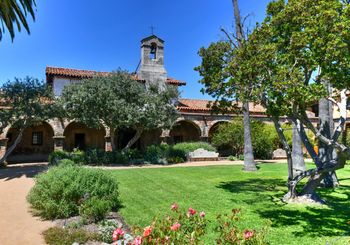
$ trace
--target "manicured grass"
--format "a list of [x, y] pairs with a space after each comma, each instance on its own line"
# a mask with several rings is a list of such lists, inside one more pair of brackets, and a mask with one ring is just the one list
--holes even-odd
[[[232, 208], [240, 208], [244, 217], [243, 227], [252, 228], [258, 228], [262, 226], [269, 220], [271, 221], [271, 229], [267, 238], [271, 244], [327, 244], [348, 244], [350, 232], [350, 227], [347, 223], [350, 219], [350, 166], [337, 172], [342, 186], [334, 190], [319, 190], [319, 194], [327, 201], [328, 206], [318, 206], [286, 205], [280, 201], [286, 191], [286, 184], [287, 168], [286, 164], [263, 164], [258, 172], [248, 173], [241, 171], [242, 166], [189, 167], [185, 168], [140, 169], [120, 170], [110, 171], [118, 179], [123, 207], [121, 213], [129, 225], [149, 225], [153, 217], [166, 214], [174, 201], [184, 208], [192, 207], [198, 210], [204, 210], [207, 214], [208, 219], [214, 221], [217, 214], [222, 213], [229, 213]], [[213, 244], [214, 234], [209, 234], [206, 238], [206, 244]], [[342, 237], [345, 233], [349, 237]]]

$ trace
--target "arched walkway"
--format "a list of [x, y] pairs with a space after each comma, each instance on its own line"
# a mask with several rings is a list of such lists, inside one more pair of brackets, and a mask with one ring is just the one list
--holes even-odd
[[[227, 121], [219, 121], [215, 123], [210, 127], [208, 134], [209, 137], [208, 138], [209, 143], [212, 143], [213, 136], [217, 133], [221, 125], [224, 125], [230, 123]], [[232, 147], [228, 145], [223, 145], [219, 147], [217, 147], [217, 151], [219, 152], [220, 156], [226, 157], [230, 155], [232, 155]]]
[[64, 149], [68, 151], [72, 151], [76, 148], [81, 150], [85, 150], [91, 148], [96, 148], [104, 150], [105, 148], [105, 137], [106, 133], [104, 128], [98, 129], [90, 128], [85, 125], [81, 123], [76, 122], [72, 122], [64, 129]]
[[[13, 152], [8, 158], [8, 162], [35, 162], [46, 161], [49, 154], [53, 151], [54, 145], [53, 138], [54, 132], [51, 126], [48, 123], [44, 122], [38, 125], [29, 127], [24, 130], [21, 142], [17, 146]], [[8, 140], [7, 146], [9, 147], [13, 144], [17, 137], [19, 132], [18, 128], [10, 128], [8, 131], [6, 136]]]
[[201, 131], [199, 127], [194, 123], [190, 121], [178, 121], [170, 131], [170, 143], [177, 144], [175, 143], [188, 142], [199, 141], [201, 136]]
[[219, 121], [215, 123], [210, 127], [208, 134], [208, 140], [211, 144], [212, 141], [212, 138], [214, 135], [218, 130], [221, 125], [224, 125], [230, 123], [227, 121]]

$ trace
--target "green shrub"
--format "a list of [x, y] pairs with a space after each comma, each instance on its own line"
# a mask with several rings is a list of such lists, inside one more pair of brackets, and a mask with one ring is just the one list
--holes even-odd
[[80, 244], [84, 244], [89, 241], [97, 241], [101, 240], [100, 235], [96, 233], [87, 232], [87, 231], [80, 229], [66, 229], [57, 227], [53, 227], [43, 232], [44, 239], [46, 243], [46, 244], [53, 245], [70, 245], [76, 242]]
[[[32, 207], [35, 213], [46, 219], [66, 218], [80, 214], [79, 211], [82, 205], [86, 214], [97, 220], [101, 218], [101, 213], [106, 211], [108, 205], [108, 211], [117, 210], [120, 204], [118, 189], [118, 185], [115, 179], [110, 176], [106, 171], [102, 170], [85, 168], [73, 165], [58, 165], [60, 166], [50, 168], [46, 173], [39, 174], [36, 179], [36, 184], [31, 190], [28, 196], [28, 200]], [[103, 204], [97, 203], [96, 210], [87, 210], [94, 202], [90, 199], [97, 199], [103, 201]]]
[[74, 163], [79, 164], [84, 164], [85, 162], [85, 155], [83, 151], [77, 150], [76, 149], [72, 152], [63, 151], [61, 150], [55, 151], [50, 154], [48, 159], [49, 163], [50, 166], [54, 166], [58, 164], [61, 160], [66, 159], [72, 160]]
[[144, 154], [144, 158], [145, 162], [152, 164], [165, 164], [167, 163], [167, 159], [169, 152], [170, 147], [166, 144], [162, 144], [160, 145], [154, 145], [148, 146]]
[[118, 228], [118, 223], [114, 221], [110, 220], [104, 220], [99, 223], [99, 232], [101, 235], [101, 240], [106, 243], [111, 244], [113, 243], [112, 235], [111, 235], [116, 228]]
[[194, 151], [200, 148], [202, 148], [209, 151], [216, 151], [216, 148], [210, 144], [206, 142], [182, 142], [184, 143], [179, 143], [173, 146], [173, 149], [176, 150], [183, 151], [185, 154], [185, 156], [189, 153]]
[[69, 159], [63, 159], [59, 161], [58, 164], [58, 165], [62, 166], [75, 165], [75, 162]]
[[91, 221], [102, 220], [110, 210], [110, 202], [106, 200], [100, 199], [93, 197], [94, 198], [90, 198], [83, 202], [84, 203], [80, 206], [79, 213], [80, 215], [87, 220]]
[[240, 155], [236, 156], [230, 155], [228, 158], [228, 160], [233, 161], [243, 161], [244, 159], [244, 155]]

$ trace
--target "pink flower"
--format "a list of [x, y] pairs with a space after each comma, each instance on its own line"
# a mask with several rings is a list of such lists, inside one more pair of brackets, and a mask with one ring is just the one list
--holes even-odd
[[200, 211], [200, 217], [204, 218], [206, 214], [203, 210], [201, 213]]
[[181, 226], [181, 224], [177, 222], [170, 227], [170, 228], [173, 232], [174, 231], [178, 230]]
[[189, 217], [195, 215], [196, 214], [196, 210], [194, 210], [191, 206], [188, 210], [187, 216]]
[[118, 240], [124, 236], [124, 232], [121, 228], [117, 228], [117, 229], [113, 231], [112, 237], [113, 241], [117, 241]]
[[139, 236], [135, 238], [132, 244], [133, 245], [141, 245], [142, 243], [142, 238]]
[[173, 203], [171, 206], [171, 210], [174, 211], [178, 210], [179, 207], [177, 203]]
[[247, 240], [248, 240], [254, 236], [254, 231], [246, 230], [244, 232], [244, 239]]
[[152, 230], [152, 227], [150, 226], [148, 226], [144, 228], [143, 237], [147, 237], [151, 234]]

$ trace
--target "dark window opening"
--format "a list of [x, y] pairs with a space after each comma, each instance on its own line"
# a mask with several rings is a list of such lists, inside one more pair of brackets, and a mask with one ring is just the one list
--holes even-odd
[[150, 51], [150, 55], [149, 58], [152, 59], [156, 59], [157, 47], [155, 43], [152, 43]]
[[75, 135], [74, 148], [81, 150], [85, 150], [86, 146], [85, 141], [85, 134], [81, 133], [78, 133], [76, 134]]
[[42, 145], [43, 143], [43, 132], [33, 132], [32, 135], [32, 145]]
[[349, 111], [350, 109], [350, 98], [347, 99], [347, 105], [346, 107]]

